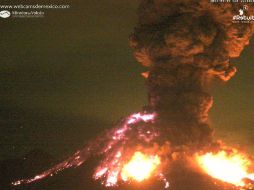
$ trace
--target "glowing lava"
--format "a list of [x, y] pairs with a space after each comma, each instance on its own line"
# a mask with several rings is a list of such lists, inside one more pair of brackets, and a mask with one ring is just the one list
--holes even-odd
[[218, 179], [225, 182], [230, 183], [237, 186], [241, 186], [242, 187], [247, 185], [244, 181], [244, 179], [254, 180], [254, 173], [250, 174], [248, 170], [251, 164], [251, 161], [242, 154], [236, 151], [232, 153], [228, 153], [225, 151], [220, 151], [217, 153], [207, 153], [203, 155], [197, 155], [196, 158], [197, 161], [200, 166], [206, 173], [214, 178]]
[[128, 179], [132, 179], [137, 181], [140, 182], [144, 180], [149, 178], [153, 173], [156, 169], [160, 163], [160, 160], [158, 156], [157, 155], [153, 156], [149, 156], [144, 154], [140, 152], [135, 152], [130, 161], [125, 165], [124, 166], [121, 173], [121, 176], [124, 181], [127, 181]]

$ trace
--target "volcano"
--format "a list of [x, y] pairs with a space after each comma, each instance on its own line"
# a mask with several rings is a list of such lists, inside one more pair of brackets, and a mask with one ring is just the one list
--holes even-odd
[[[209, 124], [208, 113], [213, 103], [213, 98], [209, 93], [209, 84], [216, 78], [227, 82], [238, 70], [230, 63], [230, 59], [239, 56], [249, 41], [254, 32], [254, 22], [249, 20], [236, 22], [232, 19], [246, 5], [239, 3], [211, 3], [205, 0], [142, 0], [138, 10], [139, 21], [130, 37], [130, 45], [138, 62], [148, 69], [142, 75], [146, 80], [148, 91], [148, 103], [141, 112], [132, 114], [119, 122], [116, 126], [100, 135], [70, 157], [54, 167], [39, 174], [34, 177], [15, 181], [12, 185], [20, 185], [34, 182], [55, 174], [65, 169], [87, 164], [89, 159], [94, 158], [98, 159], [92, 177], [96, 181], [101, 184], [101, 188], [126, 189], [173, 189], [177, 190], [188, 189], [208, 190], [235, 189], [252, 189], [254, 177], [253, 164], [252, 158], [240, 151], [229, 147], [213, 138], [213, 130]], [[244, 13], [250, 15], [254, 14], [254, 7], [250, 5]]]

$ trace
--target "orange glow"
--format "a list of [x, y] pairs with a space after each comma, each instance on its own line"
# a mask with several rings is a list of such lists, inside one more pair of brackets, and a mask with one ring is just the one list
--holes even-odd
[[217, 153], [207, 153], [203, 155], [197, 155], [196, 158], [197, 161], [200, 166], [206, 173], [214, 178], [218, 179], [225, 182], [233, 184], [237, 186], [244, 186], [246, 185], [243, 179], [247, 178], [251, 180], [254, 180], [254, 173], [252, 174], [248, 173], [248, 168], [250, 167], [251, 163], [249, 159], [244, 156], [244, 155], [237, 152], [232, 153], [228, 154], [228, 153], [224, 151], [221, 151]]
[[124, 181], [127, 181], [128, 179], [132, 179], [137, 181], [140, 182], [144, 180], [149, 178], [153, 173], [156, 169], [160, 163], [160, 159], [157, 155], [153, 156], [149, 156], [144, 154], [140, 152], [135, 152], [131, 159], [128, 163], [124, 165], [122, 170], [121, 172], [121, 176]]

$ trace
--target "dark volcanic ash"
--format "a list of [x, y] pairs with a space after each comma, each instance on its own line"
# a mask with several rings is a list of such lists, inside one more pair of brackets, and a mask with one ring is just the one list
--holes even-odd
[[[67, 168], [79, 166], [92, 157], [100, 157], [101, 161], [95, 169], [93, 179], [98, 180], [107, 187], [116, 186], [122, 183], [129, 183], [133, 181], [141, 181], [153, 177], [164, 183], [164, 188], [169, 188], [170, 184], [177, 189], [187, 189], [181, 186], [185, 177], [189, 178], [186, 173], [188, 167], [187, 160], [197, 152], [203, 151], [209, 153], [199, 157], [202, 162], [207, 163], [204, 159], [209, 158], [208, 163], [216, 161], [218, 153], [213, 156], [211, 152], [222, 149], [219, 144], [213, 143], [212, 136], [213, 131], [208, 124], [208, 114], [213, 102], [213, 97], [208, 93], [209, 81], [216, 76], [226, 82], [236, 73], [236, 68], [229, 63], [231, 58], [238, 57], [248, 43], [254, 31], [254, 22], [242, 22], [234, 23], [233, 18], [244, 5], [237, 3], [210, 3], [205, 0], [142, 0], [139, 9], [139, 21], [130, 39], [131, 46], [138, 61], [144, 66], [148, 68], [148, 72], [142, 74], [147, 80], [149, 102], [142, 112], [130, 115], [124, 119], [114, 128], [99, 136], [82, 149], [66, 160], [54, 167], [30, 179], [20, 180], [13, 183], [15, 185], [30, 183], [54, 174]], [[222, 161], [230, 164], [234, 155], [230, 154], [231, 150], [226, 153], [223, 149]], [[254, 14], [253, 9], [250, 5], [244, 14]], [[215, 189], [213, 180], [209, 176], [208, 180], [212, 187], [208, 189]], [[207, 182], [202, 182], [203, 188], [198, 189], [207, 189]], [[247, 175], [242, 175], [238, 179], [245, 177], [253, 179]], [[198, 181], [199, 177], [195, 177], [194, 181]], [[247, 166], [242, 170], [247, 170]]]
[[[130, 39], [131, 45], [135, 52], [135, 56], [142, 65], [148, 68], [148, 72], [144, 74], [147, 78], [147, 84], [149, 92], [149, 107], [157, 112], [160, 120], [158, 125], [168, 129], [169, 138], [172, 142], [177, 144], [196, 143], [202, 143], [211, 140], [212, 131], [208, 124], [208, 112], [211, 107], [213, 102], [213, 98], [207, 91], [207, 84], [214, 75], [225, 81], [229, 80], [236, 73], [236, 68], [230, 64], [230, 58], [238, 57], [248, 42], [253, 33], [253, 23], [232, 23], [233, 16], [238, 14], [238, 11], [243, 8], [243, 5], [238, 3], [211, 3], [207, 0], [143, 0], [140, 5], [139, 10], [139, 21], [133, 34]], [[250, 5], [248, 13], [254, 13]]]

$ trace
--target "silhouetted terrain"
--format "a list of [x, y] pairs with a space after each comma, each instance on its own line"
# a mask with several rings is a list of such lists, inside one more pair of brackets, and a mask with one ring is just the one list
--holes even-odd
[[[30, 184], [19, 186], [11, 186], [10, 184], [12, 180], [34, 175], [40, 171], [46, 169], [51, 165], [56, 162], [52, 156], [41, 150], [34, 150], [27, 154], [25, 160], [19, 159], [6, 160], [1, 162], [0, 181], [1, 189], [6, 190], [95, 190], [106, 189], [97, 182], [91, 180], [91, 178], [95, 164], [99, 161], [99, 158], [94, 158], [89, 160], [83, 165], [77, 168], [68, 169], [52, 177]], [[168, 175], [170, 179], [170, 189], [175, 190], [223, 190], [233, 190], [237, 188], [227, 184], [216, 181], [209, 177], [193, 171], [183, 165], [185, 164], [178, 162], [173, 165], [169, 174]], [[151, 179], [143, 183], [121, 184], [117, 187], [107, 189], [132, 190], [162, 190], [164, 188], [162, 183]]]

